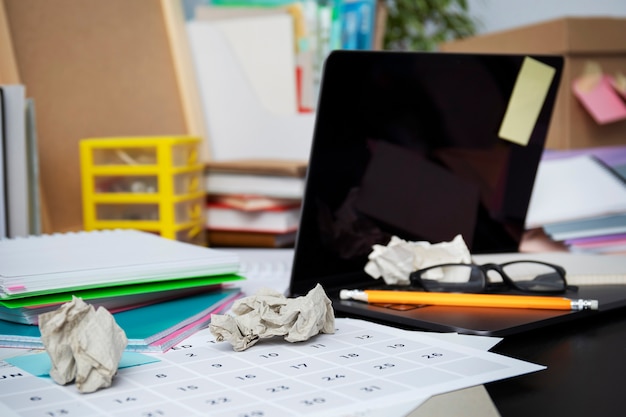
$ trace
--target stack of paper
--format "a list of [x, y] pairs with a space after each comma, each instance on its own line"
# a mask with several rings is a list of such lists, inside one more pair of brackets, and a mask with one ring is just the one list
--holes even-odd
[[107, 230], [31, 237], [0, 241], [0, 346], [36, 347], [40, 345], [37, 323], [39, 314], [53, 310], [76, 296], [97, 307], [105, 307], [113, 313], [131, 341], [128, 349], [137, 350], [165, 349], [208, 323], [211, 314], [228, 306], [241, 292], [230, 285], [243, 278], [236, 274], [239, 268], [239, 259], [237, 255], [164, 238], [148, 233], [131, 230]]
[[571, 250], [595, 253], [615, 253], [626, 252], [626, 178], [622, 172], [626, 169], [626, 147], [617, 146], [579, 151], [562, 151], [547, 153], [539, 167], [527, 217], [527, 228], [542, 227], [552, 240], [565, 243]]
[[32, 295], [69, 289], [80, 289], [147, 282], [235, 273], [238, 269], [239, 259], [233, 254], [167, 239], [148, 233], [131, 230], [107, 230], [101, 231], [49, 235], [0, 241], [0, 298], [5, 298]]

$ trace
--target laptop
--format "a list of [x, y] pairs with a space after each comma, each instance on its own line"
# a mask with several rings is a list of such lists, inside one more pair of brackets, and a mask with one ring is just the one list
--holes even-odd
[[[339, 50], [331, 53], [324, 66], [300, 224], [295, 249], [289, 292], [292, 296], [304, 295], [319, 282], [328, 294], [338, 315], [361, 318], [407, 328], [502, 336], [582, 316], [590, 312], [426, 306], [380, 306], [338, 298], [340, 289], [363, 289], [385, 286], [363, 271], [373, 244], [386, 244], [393, 235], [409, 241], [444, 242], [461, 233], [472, 254], [517, 252], [519, 246], [536, 172], [544, 148], [563, 68], [563, 57], [541, 55], [467, 54]], [[540, 101], [528, 133], [520, 142], [501, 138], [500, 130], [522, 66], [528, 59], [552, 67], [554, 76], [548, 81], [544, 100]], [[602, 308], [626, 305], [626, 292], [622, 286], [584, 286], [571, 297], [599, 299]]]

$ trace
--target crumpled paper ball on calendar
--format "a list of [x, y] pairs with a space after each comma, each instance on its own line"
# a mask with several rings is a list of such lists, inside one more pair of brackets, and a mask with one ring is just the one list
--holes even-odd
[[368, 257], [368, 261], [364, 268], [365, 272], [372, 277], [378, 279], [382, 277], [387, 285], [410, 285], [410, 274], [416, 270], [446, 263], [464, 263], [468, 264], [472, 262], [470, 251], [461, 235], [457, 235], [451, 241], [432, 244], [426, 241], [406, 241], [396, 236], [392, 237], [387, 245], [373, 245], [372, 250]]
[[79, 297], [73, 297], [72, 301], [64, 304], [56, 310], [39, 315], [39, 325], [42, 341], [51, 360], [52, 364], [50, 375], [55, 382], [62, 385], [75, 381], [78, 390], [83, 393], [88, 393], [110, 386], [116, 373], [124, 350], [128, 342], [127, 338], [124, 332], [115, 321], [114, 317], [105, 309], [101, 307], [96, 310], [93, 306], [86, 303]]
[[268, 289], [262, 289], [255, 295], [243, 298], [235, 302], [231, 309], [232, 315], [212, 315], [210, 329], [217, 341], [229, 341], [235, 351], [242, 351], [252, 346], [262, 339], [277, 336], [284, 336], [284, 340], [291, 342], [305, 341], [320, 333], [335, 333], [335, 320], [331, 302], [324, 291], [322, 286], [318, 284], [304, 296], [293, 298], [288, 298], [274, 290]]

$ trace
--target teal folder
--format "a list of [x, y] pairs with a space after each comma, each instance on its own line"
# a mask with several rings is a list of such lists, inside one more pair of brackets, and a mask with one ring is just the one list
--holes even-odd
[[13, 299], [0, 300], [0, 320], [4, 320], [27, 324], [37, 324], [38, 315], [58, 308], [61, 304], [71, 301], [73, 296], [79, 297], [95, 307], [103, 306], [113, 313], [134, 308], [139, 306], [197, 294], [221, 288], [222, 284], [227, 284], [244, 278], [237, 275], [220, 275], [214, 276], [181, 279], [175, 278], [165, 281], [153, 282], [60, 292]]
[[[226, 310], [241, 293], [238, 288], [230, 288], [205, 293], [141, 307], [113, 314], [117, 323], [125, 332], [128, 339], [127, 351], [152, 352], [161, 352], [167, 350], [196, 331], [209, 325], [211, 314]], [[5, 347], [38, 348], [44, 348], [38, 326], [22, 324], [0, 320], [0, 346]]]

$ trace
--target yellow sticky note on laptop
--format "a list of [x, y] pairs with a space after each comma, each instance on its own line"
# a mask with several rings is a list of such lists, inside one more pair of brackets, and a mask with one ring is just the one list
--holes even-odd
[[525, 57], [519, 72], [498, 134], [500, 138], [522, 145], [527, 145], [555, 74], [554, 68], [529, 57]]

